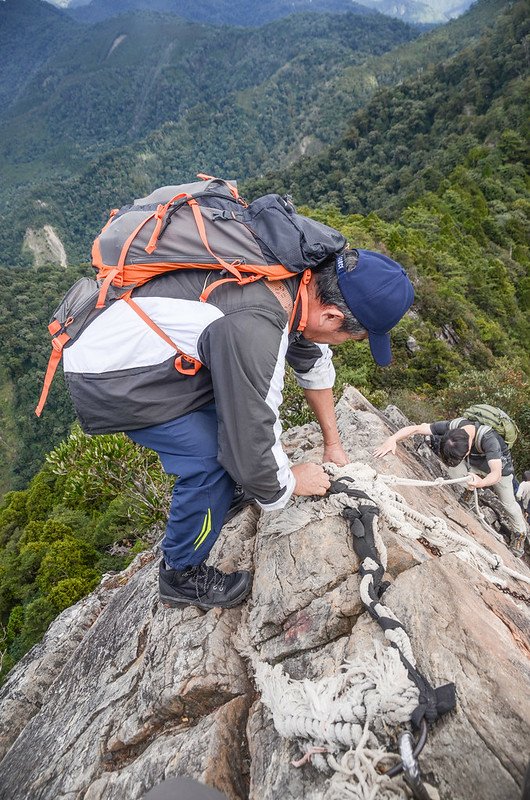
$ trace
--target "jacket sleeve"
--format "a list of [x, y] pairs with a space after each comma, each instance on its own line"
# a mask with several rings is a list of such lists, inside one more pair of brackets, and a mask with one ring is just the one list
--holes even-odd
[[332, 352], [328, 345], [314, 343], [301, 338], [291, 343], [287, 351], [286, 358], [294, 370], [297, 382], [303, 389], [327, 389], [333, 387], [335, 380], [335, 371], [332, 360]]
[[201, 360], [209, 369], [211, 373], [218, 419], [219, 461], [231, 476], [255, 497], [263, 510], [277, 510], [286, 505], [294, 489], [295, 479], [280, 441], [282, 429], [279, 417], [279, 408], [281, 404], [288, 335], [283, 323], [273, 315], [256, 309], [247, 309], [229, 314], [211, 323], [200, 336], [199, 349]]
[[451, 420], [445, 421], [438, 421], [430, 424], [432, 434], [437, 436], [441, 436], [446, 433], [449, 429]]

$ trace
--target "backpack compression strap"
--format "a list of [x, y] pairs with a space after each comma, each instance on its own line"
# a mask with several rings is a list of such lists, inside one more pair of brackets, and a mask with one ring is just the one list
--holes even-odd
[[174, 363], [175, 369], [180, 373], [184, 375], [195, 375], [202, 366], [201, 362], [184, 353], [172, 340], [143, 310], [130, 296], [130, 292], [121, 297], [149, 327], [178, 353]]
[[62, 356], [62, 352], [64, 347], [71, 337], [65, 332], [62, 325], [58, 320], [54, 320], [47, 328], [52, 336], [52, 349], [48, 363], [38, 404], [35, 410], [35, 414], [40, 417], [48, 396], [49, 390]]

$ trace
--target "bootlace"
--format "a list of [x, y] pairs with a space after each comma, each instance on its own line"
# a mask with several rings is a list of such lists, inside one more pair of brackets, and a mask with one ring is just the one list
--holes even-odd
[[206, 595], [211, 587], [215, 590], [223, 591], [226, 578], [226, 574], [214, 567], [202, 563], [197, 568], [195, 576], [195, 587], [197, 599], [199, 600]]

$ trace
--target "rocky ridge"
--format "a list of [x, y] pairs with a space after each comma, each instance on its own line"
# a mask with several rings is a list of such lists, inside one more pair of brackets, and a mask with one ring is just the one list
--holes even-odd
[[[299, 499], [281, 512], [261, 516], [247, 508], [224, 529], [210, 560], [225, 569], [251, 568], [256, 572], [252, 595], [242, 608], [209, 611], [165, 609], [158, 601], [156, 579], [157, 551], [142, 554], [124, 573], [106, 577], [94, 593], [66, 611], [51, 626], [45, 638], [15, 668], [0, 693], [0, 797], [15, 800], [138, 800], [163, 778], [185, 774], [216, 787], [231, 800], [329, 800], [331, 778], [308, 764], [296, 769], [290, 762], [301, 755], [297, 742], [280, 738], [257, 692], [248, 648], [262, 661], [280, 665], [292, 678], [314, 680], [335, 674], [346, 659], [366, 650], [373, 640], [383, 641], [382, 632], [363, 610], [359, 597], [358, 561], [351, 544], [348, 526], [339, 513], [323, 513], [325, 500]], [[403, 536], [383, 518], [380, 530], [388, 552], [387, 578], [392, 582], [383, 600], [402, 621], [411, 638], [419, 668], [435, 687], [453, 680], [457, 688], [457, 709], [434, 726], [420, 760], [432, 797], [442, 800], [513, 800], [520, 797], [530, 738], [530, 617], [528, 584], [509, 578], [501, 592], [501, 575], [487, 577], [464, 558], [466, 548], [442, 548]], [[355, 462], [371, 466], [381, 472], [415, 478], [438, 477], [441, 466], [427, 448], [400, 447], [398, 455], [376, 462], [371, 452], [396, 424], [373, 407], [355, 390], [347, 389], [337, 407], [339, 430]], [[451, 529], [497, 554], [506, 565], [530, 578], [527, 565], [517, 560], [459, 503], [457, 492], [447, 487], [423, 488], [406, 486], [395, 489], [414, 510], [443, 519]], [[318, 458], [321, 441], [315, 424], [287, 431], [283, 444], [293, 460]]]

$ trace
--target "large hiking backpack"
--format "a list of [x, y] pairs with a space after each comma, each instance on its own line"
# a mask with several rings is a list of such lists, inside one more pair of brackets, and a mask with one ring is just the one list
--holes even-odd
[[483, 453], [482, 440], [485, 433], [492, 430], [496, 431], [505, 441], [510, 450], [518, 437], [518, 429], [516, 425], [506, 412], [499, 408], [486, 404], [475, 404], [464, 410], [464, 416], [451, 421], [450, 426], [451, 429], [458, 427], [466, 420], [480, 423], [475, 439], [474, 445], [479, 453]]
[[71, 345], [93, 319], [117, 300], [126, 301], [144, 322], [176, 350], [175, 368], [184, 374], [195, 374], [202, 365], [181, 351], [132, 299], [132, 291], [156, 276], [173, 270], [195, 268], [220, 271], [220, 278], [203, 291], [199, 299], [205, 303], [213, 290], [222, 283], [233, 282], [242, 285], [262, 279], [279, 280], [303, 273], [290, 322], [291, 328], [299, 310], [298, 330], [303, 330], [307, 320], [307, 286], [313, 269], [331, 255], [341, 253], [347, 242], [339, 232], [319, 222], [298, 214], [290, 200], [275, 194], [265, 195], [248, 204], [239, 196], [235, 183], [199, 174], [200, 181], [157, 189], [152, 194], [111, 212], [109, 220], [95, 240], [92, 249], [92, 265], [98, 271], [95, 279], [83, 278], [71, 287], [52, 316], [48, 329], [52, 337], [52, 350], [36, 415], [40, 416], [63, 349]]

